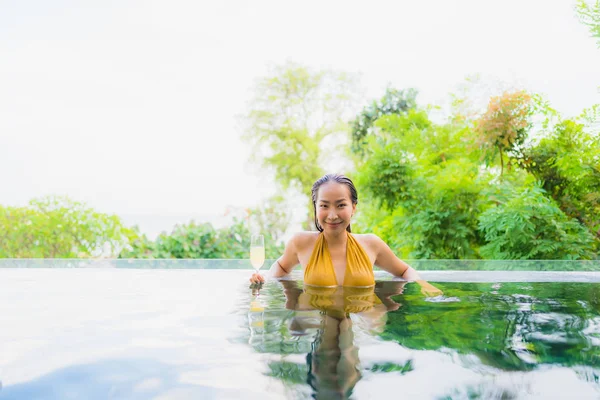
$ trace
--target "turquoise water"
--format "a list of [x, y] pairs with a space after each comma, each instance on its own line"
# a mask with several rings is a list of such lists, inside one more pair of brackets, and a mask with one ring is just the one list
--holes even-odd
[[[317, 291], [304, 288], [297, 274], [293, 280], [267, 283], [257, 293], [249, 287], [244, 262], [162, 263], [162, 267], [137, 262], [129, 269], [124, 262], [54, 261], [50, 264], [19, 261], [20, 265], [2, 259], [0, 275], [0, 399], [124, 399], [351, 398], [360, 399], [402, 397], [429, 399], [497, 398], [501, 399], [600, 398], [600, 268], [592, 263], [569, 265], [571, 271], [540, 272], [535, 267], [512, 265], [512, 271], [501, 271], [473, 262], [461, 271], [449, 269], [450, 261], [421, 274], [445, 293], [441, 297], [425, 298], [417, 284], [395, 280], [378, 271], [375, 292], [356, 290]], [[220, 269], [202, 267], [219, 263]]]

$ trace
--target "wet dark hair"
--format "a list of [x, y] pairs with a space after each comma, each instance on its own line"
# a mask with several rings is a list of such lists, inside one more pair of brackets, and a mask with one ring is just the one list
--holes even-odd
[[[351, 179], [343, 175], [339, 174], [326, 174], [315, 182], [312, 187], [312, 199], [314, 214], [314, 221], [316, 229], [321, 233], [323, 229], [318, 222], [317, 217], [316, 204], [318, 191], [320, 187], [324, 184], [328, 182], [334, 182], [348, 186], [350, 192], [350, 196], [352, 204], [356, 205], [358, 201], [357, 191]], [[351, 232], [351, 228], [350, 223], [346, 229], [349, 232]]]

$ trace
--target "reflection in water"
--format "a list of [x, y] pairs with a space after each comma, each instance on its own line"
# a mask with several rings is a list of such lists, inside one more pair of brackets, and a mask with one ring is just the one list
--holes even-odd
[[[300, 282], [269, 282], [256, 298], [240, 280], [223, 280], [217, 292], [215, 283], [207, 279], [194, 281], [187, 297], [170, 289], [181, 284], [179, 275], [168, 285], [162, 281], [135, 301], [116, 301], [110, 311], [105, 305], [88, 314], [89, 302], [78, 317], [71, 303], [72, 295], [54, 304], [55, 292], [38, 299], [40, 310], [51, 315], [45, 319], [41, 313], [7, 311], [0, 330], [0, 379], [3, 383], [0, 399], [81, 399], [249, 398], [386, 398], [401, 387], [403, 397], [431, 399], [557, 398], [600, 399], [600, 285], [596, 283], [468, 283], [454, 282], [436, 283], [446, 296], [434, 302], [422, 295], [418, 284], [399, 282], [378, 282], [373, 290], [304, 288]], [[48, 285], [44, 281], [29, 292], [19, 285], [14, 293], [39, 292]], [[124, 283], [122, 292], [115, 292], [117, 299], [131, 287]], [[38, 320], [38, 325], [24, 324], [25, 320]], [[199, 292], [195, 283], [208, 282]], [[5, 306], [14, 297], [5, 296]], [[161, 295], [159, 287], [170, 288]], [[209, 294], [202, 299], [196, 292]], [[24, 302], [17, 309], [26, 310]]]
[[[271, 363], [271, 370], [273, 374], [289, 380], [289, 375], [296, 375], [291, 381], [298, 384], [303, 380], [312, 388], [314, 399], [344, 399], [350, 396], [354, 387], [361, 377], [359, 365], [359, 350], [354, 341], [354, 324], [351, 315], [359, 315], [369, 331], [380, 333], [385, 325], [385, 315], [388, 310], [396, 310], [401, 306], [391, 297], [401, 294], [406, 281], [394, 281], [378, 282], [375, 287], [365, 288], [339, 287], [334, 288], [307, 286], [302, 289], [297, 281], [281, 281], [285, 298], [285, 309], [293, 312], [287, 326], [291, 340], [304, 337], [310, 338], [309, 347], [306, 352], [306, 368], [290, 368], [291, 364], [279, 364]], [[251, 318], [251, 344], [257, 332], [265, 334], [265, 320]], [[255, 299], [251, 304], [250, 315], [258, 312], [264, 319], [264, 308]], [[281, 343], [286, 340], [282, 336]], [[306, 374], [303, 378], [298, 374]]]
[[102, 360], [86, 364], [72, 365], [52, 372], [23, 383], [7, 386], [0, 394], [0, 400], [23, 400], [38, 399], [53, 400], [76, 399], [96, 400], [107, 399], [168, 399], [172, 398], [187, 399], [236, 398], [240, 393], [233, 389], [216, 388], [206, 385], [181, 383], [181, 375], [183, 368], [159, 362], [149, 359], [123, 359]]
[[343, 398], [350, 393], [360, 378], [358, 367], [358, 350], [353, 341], [352, 322], [350, 318], [345, 316], [339, 317], [329, 315], [324, 311], [322, 325], [318, 335], [307, 358], [308, 370], [308, 382], [315, 391], [317, 398]]
[[[364, 383], [372, 390], [376, 376], [398, 377], [406, 374], [417, 380], [425, 374], [424, 370], [433, 371], [430, 379], [449, 380], [438, 385], [430, 381], [431, 398], [521, 398], [537, 393], [540, 398], [551, 393], [565, 395], [576, 389], [585, 398], [600, 397], [600, 286], [594, 283], [442, 283], [443, 297], [432, 299], [423, 296], [416, 285], [399, 281], [378, 282], [372, 289], [303, 287], [300, 281], [283, 281], [265, 285], [257, 299], [262, 306], [260, 327], [250, 327], [255, 334], [249, 342], [257, 352], [271, 354], [267, 361], [270, 376], [275, 377], [287, 384], [295, 397], [331, 398], [349, 398]], [[404, 350], [404, 358], [378, 351], [388, 343]], [[424, 351], [428, 351], [427, 361], [416, 362]], [[366, 362], [364, 358], [364, 343], [369, 343]], [[551, 389], [553, 382], [562, 382], [560, 388]], [[431, 364], [431, 357], [437, 357], [438, 362]], [[383, 385], [389, 388], [390, 381], [385, 379]], [[360, 379], [369, 375], [368, 381]]]
[[[443, 284], [446, 296], [459, 298], [460, 302], [438, 303], [433, 304], [412, 295], [405, 297], [405, 306], [400, 312], [392, 314], [382, 337], [413, 349], [437, 350], [443, 348], [450, 348], [461, 354], [477, 356], [477, 362], [507, 371], [528, 371], [536, 368], [539, 364], [578, 365], [600, 366], [600, 350], [591, 345], [600, 334], [600, 330], [593, 327], [600, 314], [600, 286], [596, 284], [562, 283], [538, 283], [534, 284], [508, 283], [500, 285], [463, 283]], [[410, 323], [418, 318], [419, 324]]]

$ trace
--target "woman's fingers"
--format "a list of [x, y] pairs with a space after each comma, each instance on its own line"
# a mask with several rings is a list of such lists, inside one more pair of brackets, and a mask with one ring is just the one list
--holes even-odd
[[264, 277], [257, 273], [253, 273], [249, 280], [252, 283], [264, 283]]
[[429, 297], [435, 297], [443, 295], [443, 292], [439, 289], [434, 287], [428, 288], [423, 287], [421, 291], [423, 294]]

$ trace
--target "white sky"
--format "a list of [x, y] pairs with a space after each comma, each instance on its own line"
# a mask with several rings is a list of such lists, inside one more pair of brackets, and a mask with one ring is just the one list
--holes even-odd
[[274, 1], [120, 0], [54, 1], [0, 0], [0, 205], [25, 205], [31, 198], [51, 194], [68, 195], [102, 211], [119, 214], [131, 223], [161, 219], [165, 230], [174, 218], [221, 216], [228, 206], [253, 206], [272, 189], [269, 181], [247, 162], [247, 147], [240, 141], [235, 116], [244, 113], [254, 80], [268, 72], [269, 66], [291, 60], [313, 67], [327, 67], [361, 74], [367, 97], [380, 97], [388, 83], [398, 88], [414, 87], [420, 90], [420, 103], [441, 102], [467, 76], [477, 73], [545, 94], [556, 108], [567, 115], [578, 114], [582, 109], [600, 101], [600, 50], [574, 15], [573, 1], [547, 0], [312, 1], [294, 2]]

